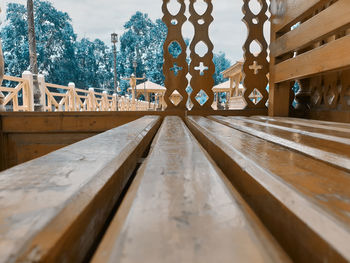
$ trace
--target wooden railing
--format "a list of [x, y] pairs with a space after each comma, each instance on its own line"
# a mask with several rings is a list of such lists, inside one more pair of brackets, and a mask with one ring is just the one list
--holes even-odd
[[[41, 91], [41, 97], [40, 102], [43, 106], [44, 111], [51, 112], [85, 111], [139, 111], [158, 110], [158, 104], [138, 100], [134, 102], [128, 97], [118, 96], [117, 94], [109, 95], [106, 90], [101, 93], [97, 92], [92, 88], [89, 88], [88, 90], [76, 88], [74, 83], [70, 83], [66, 86], [48, 83], [45, 82], [44, 76], [40, 75], [38, 77], [39, 87]], [[29, 72], [24, 72], [21, 78], [8, 76], [4, 76], [4, 80], [17, 83], [15, 87], [0, 87], [1, 96], [0, 97], [0, 104], [3, 110], [12, 111], [34, 111], [33, 86], [33, 75]]]
[[[287, 116], [298, 112], [312, 118], [325, 117], [329, 120], [348, 121], [350, 117], [349, 111], [350, 107], [350, 54], [349, 50], [350, 44], [350, 0], [311, 0], [307, 1], [301, 0], [289, 1], [283, 1], [272, 20], [272, 31], [270, 80], [270, 104], [269, 111], [271, 116]], [[292, 88], [297, 83], [300, 88], [296, 95]]]
[[[31, 111], [33, 108], [33, 98], [32, 100], [33, 95], [32, 90], [30, 87], [28, 79], [23, 78], [19, 78], [5, 75], [3, 80], [13, 83], [15, 83], [15, 87], [0, 87], [0, 91], [1, 95], [0, 102], [1, 108], [4, 109], [10, 105], [13, 111]], [[19, 98], [21, 98], [21, 104], [19, 99]]]

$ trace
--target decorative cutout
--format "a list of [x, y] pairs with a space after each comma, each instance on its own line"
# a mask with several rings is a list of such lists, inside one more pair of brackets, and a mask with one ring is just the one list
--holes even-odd
[[249, 49], [250, 53], [254, 55], [256, 58], [262, 51], [262, 47], [259, 41], [257, 40], [253, 40], [255, 41], [252, 41], [249, 47]]
[[249, 7], [251, 11], [254, 15], [258, 15], [262, 10], [262, 7], [260, 1], [256, 0], [250, 0], [249, 3]]
[[176, 16], [180, 12], [181, 6], [180, 2], [176, 0], [169, 0], [167, 5], [167, 9], [172, 16]]
[[335, 109], [338, 103], [339, 93], [337, 86], [338, 78], [338, 73], [334, 72], [336, 73], [330, 73], [324, 76], [324, 87], [325, 85], [324, 95], [323, 99], [326, 106], [332, 109]]
[[176, 59], [182, 52], [181, 46], [180, 45], [177, 41], [173, 41], [169, 46], [168, 50], [171, 55]]
[[199, 41], [195, 47], [195, 51], [200, 57], [204, 57], [208, 52], [208, 46], [202, 41], [200, 41], [200, 43]]
[[175, 76], [177, 76], [179, 72], [179, 71], [183, 70], [183, 68], [178, 66], [177, 66], [176, 62], [173, 67], [174, 68], [170, 68], [171, 71], [173, 71]]
[[258, 24], [259, 22], [258, 18], [253, 18], [252, 21], [253, 24]]
[[207, 103], [207, 102], [209, 98], [207, 94], [202, 90], [200, 90], [200, 91], [196, 96], [196, 101], [202, 106]]
[[[185, 0], [163, 0], [162, 10], [164, 15], [162, 20], [166, 25], [168, 29], [168, 33], [163, 47], [164, 57], [163, 71], [165, 78], [164, 84], [167, 89], [164, 98], [165, 103], [167, 106], [166, 111], [180, 108], [186, 110], [186, 100], [187, 96], [186, 89], [188, 85], [188, 81], [186, 77], [188, 73], [188, 64], [186, 60], [187, 56], [186, 51], [187, 47], [182, 35], [182, 28], [187, 19], [185, 15], [186, 9]], [[176, 91], [181, 95], [182, 99], [176, 107], [169, 98]], [[173, 47], [175, 47], [175, 52], [173, 48]], [[170, 9], [172, 10], [170, 14]], [[176, 19], [176, 23], [174, 23]]]
[[183, 98], [180, 93], [176, 90], [171, 94], [170, 100], [175, 107], [176, 105], [176, 107], [180, 104], [183, 99]]
[[[267, 60], [267, 43], [264, 36], [264, 25], [268, 18], [266, 14], [268, 9], [267, 1], [257, 0], [244, 0], [243, 10], [244, 16], [243, 21], [246, 25], [248, 30], [248, 36], [243, 48], [244, 52], [243, 77], [243, 84], [245, 88], [244, 97], [247, 103], [246, 108], [266, 108], [266, 104], [268, 97], [268, 92], [266, 89], [268, 82], [267, 76], [269, 69], [269, 64]], [[261, 99], [255, 103], [250, 99], [250, 95], [255, 92], [259, 92]], [[261, 53], [255, 54], [254, 46], [256, 47], [257, 44]]]
[[252, 93], [249, 95], [249, 99], [256, 105], [260, 102], [262, 95], [259, 91], [260, 90], [254, 89]]
[[200, 62], [199, 66], [195, 67], [194, 69], [198, 71], [200, 71], [200, 75], [202, 76], [206, 73], [204, 71], [208, 70], [209, 68], [204, 65], [203, 62]]
[[345, 70], [347, 71], [342, 72], [341, 81], [342, 88], [340, 97], [340, 101], [343, 110], [350, 110], [350, 70]]
[[249, 69], [253, 70], [255, 75], [257, 75], [259, 73], [259, 69], [260, 71], [263, 67], [260, 65], [258, 65], [257, 61], [253, 61], [255, 62], [253, 64], [249, 66]]
[[198, 22], [199, 25], [203, 25], [205, 23], [204, 19], [199, 19]]
[[[189, 10], [190, 14], [189, 21], [193, 24], [195, 31], [194, 37], [190, 45], [191, 55], [191, 62], [189, 71], [192, 76], [191, 81], [191, 87], [193, 91], [190, 95], [191, 101], [193, 104], [192, 110], [197, 110], [201, 109], [212, 110], [211, 106], [214, 99], [214, 95], [212, 91], [214, 84], [213, 74], [215, 73], [215, 66], [213, 62], [213, 45], [209, 38], [208, 29], [213, 20], [212, 14], [213, 8], [212, 0], [190, 0]], [[203, 99], [199, 102], [197, 99], [199, 94], [206, 94], [207, 98], [203, 104]], [[207, 48], [206, 52], [204, 53], [203, 45]], [[204, 9], [203, 1], [206, 6], [206, 9]], [[203, 22], [203, 24], [199, 24], [199, 21]], [[203, 5], [201, 7], [199, 2]]]
[[208, 8], [208, 5], [206, 1], [202, 0], [196, 0], [198, 1], [194, 1], [194, 7], [195, 11], [199, 16], [203, 16], [206, 12]]

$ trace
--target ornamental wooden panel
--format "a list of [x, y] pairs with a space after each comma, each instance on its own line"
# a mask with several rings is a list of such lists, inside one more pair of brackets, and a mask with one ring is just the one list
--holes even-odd
[[[186, 90], [188, 82], [187, 78], [188, 70], [188, 64], [186, 60], [187, 56], [186, 51], [186, 44], [182, 35], [182, 26], [187, 20], [185, 13], [186, 9], [185, 0], [163, 0], [162, 10], [164, 15], [163, 17], [163, 21], [166, 25], [168, 29], [168, 33], [163, 47], [164, 59], [163, 72], [165, 76], [165, 85], [167, 89], [164, 99], [167, 105], [166, 111], [177, 109], [186, 109], [187, 94]], [[170, 96], [177, 90], [181, 95], [183, 99], [178, 105], [174, 105], [170, 98]], [[177, 14], [171, 14], [168, 7], [171, 1], [176, 1], [180, 7]], [[170, 54], [169, 48], [173, 43], [179, 45], [181, 48], [181, 54]]]
[[[273, 0], [272, 4], [282, 2], [286, 5], [279, 6], [284, 12], [273, 13], [272, 18], [270, 76], [270, 102], [269, 115], [274, 116], [282, 116], [295, 115], [300, 117], [321, 116], [334, 116], [328, 120], [346, 121], [350, 115], [349, 108], [350, 104], [349, 85], [350, 55], [348, 51], [350, 44], [350, 1], [346, 0], [309, 1], [293, 0], [285, 2], [279, 0]], [[286, 97], [294, 96], [291, 88], [296, 82], [299, 86], [299, 90], [293, 99], [288, 104]], [[291, 10], [292, 3], [301, 5], [295, 6], [295, 10]], [[340, 118], [336, 117], [334, 112], [338, 112]]]
[[[249, 4], [251, 0], [244, 0], [243, 11], [244, 15], [243, 20], [248, 28], [248, 36], [243, 48], [244, 53], [243, 76], [243, 84], [245, 88], [244, 97], [247, 103], [247, 108], [266, 108], [266, 104], [268, 97], [267, 87], [268, 81], [267, 75], [269, 71], [269, 64], [267, 60], [267, 43], [264, 36], [264, 25], [268, 18], [266, 14], [268, 7], [266, 1], [258, 0], [261, 10], [256, 14], [251, 10]], [[254, 42], [258, 44], [261, 49], [260, 53], [253, 54], [250, 48]], [[259, 93], [263, 96], [260, 101], [252, 100], [251, 97], [256, 95]]]
[[[205, 12], [201, 14], [195, 7], [195, 3], [201, 1], [197, 0], [190, 0], [189, 10], [190, 14], [189, 21], [194, 25], [194, 37], [190, 45], [191, 57], [190, 69], [189, 71], [192, 77], [190, 82], [192, 90], [191, 97], [190, 95], [194, 110], [203, 109], [212, 110], [211, 106], [214, 99], [214, 94], [212, 90], [214, 83], [213, 75], [215, 72], [215, 66], [213, 62], [213, 49], [214, 47], [209, 37], [209, 26], [214, 20], [212, 16], [213, 7], [212, 0], [201, 0], [202, 4], [206, 3], [207, 7]], [[203, 105], [195, 99], [201, 93], [205, 92], [208, 98]], [[203, 54], [197, 53], [197, 49], [203, 52]]]
[[[165, 96], [165, 101], [168, 106], [166, 111], [172, 111], [177, 110], [184, 111], [193, 110], [191, 111], [213, 112], [212, 106], [214, 99], [214, 94], [212, 90], [214, 83], [215, 66], [213, 62], [213, 46], [209, 34], [209, 27], [214, 19], [212, 15], [213, 9], [213, 0], [190, 0], [185, 2], [185, 0], [163, 0], [163, 20], [168, 28], [168, 35], [164, 45], [164, 63], [163, 70], [165, 77], [165, 85], [167, 89]], [[243, 21], [247, 25], [248, 31], [248, 37], [243, 48], [245, 61], [243, 66], [244, 78], [243, 83], [246, 89], [244, 97], [247, 102], [247, 109], [266, 109], [266, 104], [268, 97], [267, 85], [268, 81], [267, 75], [269, 70], [267, 58], [267, 43], [264, 36], [264, 25], [268, 18], [267, 13], [268, 5], [266, 0], [256, 0], [260, 5], [261, 9], [258, 14], [254, 14], [250, 9], [249, 2], [252, 0], [243, 0], [244, 5], [243, 10], [244, 16]], [[191, 22], [194, 28], [194, 36], [190, 44], [190, 66], [186, 60], [186, 45], [181, 31], [184, 24], [187, 20], [185, 15], [186, 7], [186, 3], [188, 3], [189, 11], [188, 21]], [[177, 106], [169, 98], [175, 91], [179, 92], [183, 99]], [[169, 51], [169, 47], [175, 43], [182, 48], [180, 53], [175, 56]], [[255, 42], [261, 47], [261, 52], [253, 54], [250, 50], [250, 46]], [[169, 9], [169, 3], [178, 4], [178, 11], [171, 12]], [[199, 101], [198, 96], [206, 94], [206, 100]], [[192, 90], [189, 96], [186, 90], [189, 84]]]

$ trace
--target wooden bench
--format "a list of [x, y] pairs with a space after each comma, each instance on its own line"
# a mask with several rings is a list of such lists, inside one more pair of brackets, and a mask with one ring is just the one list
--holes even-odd
[[148, 147], [160, 124], [160, 117], [144, 117], [137, 120], [54, 152], [38, 159], [33, 160], [0, 173], [0, 262], [82, 262], [86, 257], [104, 226], [123, 189], [135, 168], [139, 159]]
[[[350, 262], [350, 179], [349, 166], [350, 160], [348, 124], [343, 124], [318, 122], [289, 119], [272, 119], [265, 117], [246, 118], [200, 117], [187, 117], [186, 122], [193, 133], [205, 148], [269, 230], [295, 262]], [[337, 129], [332, 131], [333, 126]]]
[[186, 127], [183, 121], [178, 117], [166, 117], [159, 132], [154, 140], [149, 156], [141, 167], [125, 198], [122, 203], [92, 261], [93, 263], [112, 262], [219, 262], [290, 262], [287, 257], [247, 205]]

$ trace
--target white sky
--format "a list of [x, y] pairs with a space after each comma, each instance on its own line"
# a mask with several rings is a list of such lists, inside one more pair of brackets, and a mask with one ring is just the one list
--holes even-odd
[[[148, 14], [153, 20], [162, 17], [161, 6], [162, 0], [71, 0], [50, 0], [56, 8], [69, 14], [73, 21], [73, 27], [79, 38], [86, 37], [92, 40], [96, 38], [99, 38], [109, 44], [110, 40], [110, 34], [114, 31], [117, 33], [122, 33], [124, 24], [137, 10]], [[214, 52], [224, 51], [231, 62], [241, 59], [243, 55], [242, 46], [247, 36], [246, 27], [241, 20], [243, 16], [241, 12], [243, 1], [239, 0], [215, 0], [213, 13], [214, 21], [210, 29], [210, 36], [215, 48]], [[193, 35], [193, 27], [188, 21], [184, 28], [184, 32], [185, 36], [191, 38]], [[7, 3], [12, 2], [16, 2], [26, 4], [26, 0], [1, 0], [0, 6], [4, 11]]]

